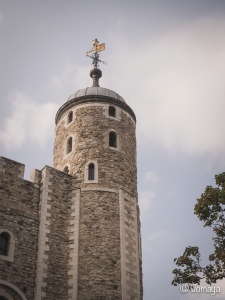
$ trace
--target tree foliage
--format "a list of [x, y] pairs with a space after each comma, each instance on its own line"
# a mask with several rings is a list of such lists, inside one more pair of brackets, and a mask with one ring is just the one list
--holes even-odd
[[188, 284], [190, 290], [194, 284], [200, 284], [201, 279], [205, 279], [206, 283], [209, 284], [215, 283], [219, 280], [225, 278], [225, 173], [223, 173], [215, 176], [215, 179], [217, 187], [207, 186], [205, 191], [197, 201], [194, 210], [194, 212], [200, 220], [204, 222], [204, 227], [212, 227], [216, 237], [212, 238], [214, 242], [214, 253], [208, 256], [210, 263], [205, 267], [201, 267], [200, 262], [200, 257], [199, 248], [188, 246], [181, 257], [173, 259], [178, 268], [173, 270], [174, 278], [171, 284], [175, 286], [178, 284]]

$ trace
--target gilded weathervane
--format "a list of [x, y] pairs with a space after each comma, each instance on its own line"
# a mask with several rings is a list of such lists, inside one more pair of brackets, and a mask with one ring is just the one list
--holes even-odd
[[[86, 52], [86, 56], [87, 56], [93, 59], [92, 66], [93, 64], [94, 68], [98, 68], [99, 64], [99, 62], [103, 63], [104, 64], [108, 64], [105, 62], [100, 60], [99, 58], [100, 54], [98, 53], [105, 50], [105, 43], [101, 44], [99, 44], [99, 42], [96, 37], [92, 42], [94, 47], [89, 51]], [[88, 55], [91, 54], [93, 55]]]

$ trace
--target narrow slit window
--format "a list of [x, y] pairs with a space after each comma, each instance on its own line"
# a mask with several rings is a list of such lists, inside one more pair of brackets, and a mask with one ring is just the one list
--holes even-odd
[[117, 137], [115, 132], [110, 132], [109, 135], [109, 146], [112, 147], [116, 148], [117, 146]]
[[72, 150], [72, 137], [70, 137], [67, 142], [67, 154], [71, 152]]
[[88, 180], [94, 180], [94, 164], [92, 163], [89, 164], [88, 173]]
[[9, 241], [9, 235], [6, 233], [4, 232], [0, 234], [0, 255], [4, 255], [7, 256]]
[[115, 107], [111, 106], [109, 106], [109, 116], [115, 117], [116, 115], [116, 111]]
[[71, 111], [68, 115], [68, 124], [72, 122], [73, 120], [73, 112]]

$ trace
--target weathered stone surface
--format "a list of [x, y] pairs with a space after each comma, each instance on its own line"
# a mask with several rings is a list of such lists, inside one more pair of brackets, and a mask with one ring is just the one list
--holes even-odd
[[[94, 159], [98, 161], [99, 175], [99, 186], [104, 186], [108, 188], [120, 188], [121, 186], [126, 190], [132, 193], [137, 193], [136, 147], [135, 124], [132, 118], [118, 107], [116, 112], [120, 117], [119, 119], [107, 117], [109, 104], [88, 106], [86, 104], [73, 108], [74, 120], [68, 127], [67, 122], [67, 115], [71, 110], [60, 120], [56, 128], [56, 134], [54, 150], [54, 167], [63, 171], [64, 166], [69, 162], [70, 168], [70, 174], [76, 177], [81, 187], [87, 186], [84, 182], [84, 171], [85, 163], [90, 159]], [[119, 144], [118, 148], [114, 149], [109, 146], [108, 136], [111, 130], [115, 130]], [[73, 138], [73, 151], [66, 156], [66, 142], [71, 135]]]
[[80, 230], [79, 264], [79, 282], [78, 291], [79, 299], [121, 299], [121, 270], [120, 247], [120, 220], [119, 209], [118, 194], [100, 191], [96, 192], [89, 191], [81, 193], [81, 207]]
[[46, 261], [47, 269], [46, 288], [42, 291], [46, 291], [46, 299], [50, 300], [57, 299], [68, 300], [68, 282], [69, 278], [68, 274], [69, 254], [69, 234], [68, 230], [69, 222], [69, 214], [71, 210], [72, 189], [73, 179], [70, 175], [60, 172], [51, 168], [50, 171], [52, 178], [50, 178], [51, 186], [51, 192], [48, 193], [49, 199], [48, 203], [52, 207], [48, 210], [51, 215], [48, 219], [50, 223], [49, 227], [48, 240], [49, 250], [47, 254], [48, 256]]
[[10, 296], [14, 299], [12, 300], [22, 300], [22, 299], [19, 294], [10, 288], [10, 287], [0, 284], [0, 295], [7, 296], [7, 297]]
[[[7, 281], [13, 284], [22, 292], [26, 289], [26, 296], [28, 300], [33, 300], [34, 294], [36, 267], [39, 219], [38, 216], [39, 189], [33, 186], [35, 184], [22, 179], [17, 176], [21, 174], [21, 167], [24, 168], [24, 165], [18, 163], [1, 157], [0, 161], [4, 163], [4, 172], [0, 172], [0, 229], [7, 229], [11, 231], [15, 238], [15, 243], [14, 262], [11, 262], [0, 259], [0, 279]], [[19, 295], [14, 298], [16, 299], [20, 299]]]
[[[15, 238], [15, 246], [14, 261], [6, 260], [0, 256], [0, 279], [7, 281], [17, 287], [27, 300], [51, 300], [55, 299], [66, 300], [74, 299], [85, 300], [141, 300], [143, 296], [142, 285], [142, 262], [141, 253], [139, 208], [137, 202], [137, 180], [135, 122], [134, 116], [130, 109], [124, 109], [126, 104], [116, 106], [116, 116], [112, 117], [108, 115], [109, 106], [113, 104], [102, 99], [98, 102], [96, 98], [94, 103], [85, 101], [71, 107], [58, 120], [55, 132], [54, 161], [54, 168], [47, 166], [40, 171], [34, 169], [31, 173], [30, 181], [23, 180], [24, 165], [5, 158], [0, 158], [0, 230], [4, 228], [11, 231]], [[95, 166], [95, 180], [89, 180], [87, 174], [89, 162], [93, 162]], [[109, 134], [113, 130], [117, 136], [117, 148], [109, 147]], [[15, 299], [22, 299], [17, 292], [8, 286], [0, 286]], [[67, 140], [72, 137], [72, 151], [67, 154]], [[68, 125], [68, 114], [73, 111], [73, 120]], [[69, 174], [62, 172], [68, 166]], [[126, 195], [126, 199], [119, 196], [122, 192]]]
[[[142, 273], [141, 250], [139, 246], [140, 229], [139, 210], [135, 204], [135, 229], [131, 232], [126, 233], [126, 237], [129, 241], [126, 251], [130, 256], [125, 258], [127, 262], [122, 265], [121, 238], [120, 234], [121, 226], [126, 227], [125, 218], [119, 210], [119, 191], [121, 187], [127, 194], [131, 194], [137, 199], [136, 141], [135, 132], [135, 119], [124, 110], [116, 106], [116, 117], [110, 117], [108, 113], [110, 103], [80, 103], [67, 111], [58, 122], [55, 133], [54, 162], [54, 167], [63, 170], [65, 166], [69, 166], [69, 171], [76, 179], [76, 184], [82, 189], [81, 197], [79, 253], [78, 299], [142, 299]], [[95, 183], [85, 180], [85, 167], [88, 161], [95, 161], [98, 165], [98, 178]], [[117, 148], [109, 147], [109, 131], [114, 131], [117, 136]], [[71, 136], [74, 141], [71, 153], [66, 153], [66, 147], [67, 141]], [[73, 121], [68, 124], [68, 115], [73, 112]], [[126, 274], [126, 263], [130, 266], [130, 274]], [[125, 279], [122, 283], [121, 274], [125, 274]], [[136, 243], [133, 248], [128, 249], [132, 243]], [[122, 289], [128, 289], [126, 293], [122, 293]], [[126, 278], [130, 280], [126, 286]], [[134, 241], [132, 234], [136, 235]], [[135, 264], [133, 257], [135, 253]]]

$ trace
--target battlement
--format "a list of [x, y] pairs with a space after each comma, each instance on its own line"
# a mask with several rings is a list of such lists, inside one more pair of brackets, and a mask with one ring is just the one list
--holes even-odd
[[35, 186], [38, 187], [37, 185], [39, 185], [41, 180], [41, 171], [36, 169], [32, 169], [31, 173], [30, 174], [30, 180], [33, 184], [34, 183]]
[[10, 159], [0, 156], [0, 172], [3, 173], [8, 174], [13, 177], [18, 177], [16, 178], [24, 179], [24, 177], [25, 165]]

